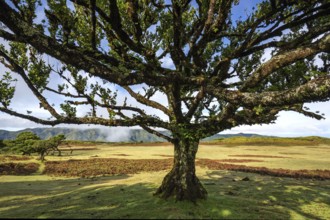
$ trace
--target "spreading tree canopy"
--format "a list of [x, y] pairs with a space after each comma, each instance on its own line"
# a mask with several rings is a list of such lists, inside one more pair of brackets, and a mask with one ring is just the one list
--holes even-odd
[[6, 149], [7, 151], [23, 153], [21, 154], [26, 155], [30, 155], [34, 153], [38, 153], [39, 155], [39, 159], [42, 161], [46, 160], [45, 159], [45, 155], [49, 153], [49, 152], [53, 152], [53, 154], [56, 150], [59, 154], [60, 157], [61, 153], [61, 152], [58, 147], [65, 139], [65, 136], [62, 134], [55, 136], [52, 137], [46, 140], [41, 140], [37, 135], [32, 132], [28, 131], [26, 131], [17, 135], [16, 139], [10, 142], [8, 148]]
[[40, 140], [40, 139], [37, 135], [32, 132], [26, 131], [27, 132], [23, 132], [17, 135], [16, 139], [13, 141], [12, 145], [14, 145], [11, 149], [10, 147], [10, 151], [23, 153], [21, 154], [23, 155], [31, 155], [29, 154], [33, 153], [32, 146], [35, 142]]
[[[195, 174], [195, 157], [200, 139], [236, 126], [273, 123], [280, 111], [294, 111], [318, 119], [324, 118], [319, 113], [311, 112], [305, 108], [304, 103], [329, 100], [330, 92], [329, 56], [330, 48], [330, 0], [310, 0], [300, 1], [286, 0], [252, 1], [226, 0], [137, 0], [0, 0], [0, 38], [5, 39], [5, 45], [0, 47], [1, 64], [6, 67], [0, 82], [0, 111], [45, 125], [72, 124], [94, 124], [108, 126], [138, 126], [171, 142], [174, 146], [174, 166], [155, 194], [165, 197], [174, 196], [179, 200], [194, 200], [206, 197], [206, 191]], [[51, 117], [44, 118], [27, 109], [15, 109], [11, 107], [15, 91], [16, 80], [23, 80], [40, 103], [40, 107], [48, 112]], [[163, 135], [158, 128], [172, 131], [170, 136]], [[78, 110], [88, 106], [90, 110], [86, 113]], [[237, 10], [250, 3], [246, 10]]]

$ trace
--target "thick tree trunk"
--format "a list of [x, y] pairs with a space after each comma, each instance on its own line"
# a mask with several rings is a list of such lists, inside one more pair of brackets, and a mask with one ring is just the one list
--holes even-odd
[[207, 192], [202, 185], [197, 177], [195, 173], [195, 158], [198, 148], [198, 141], [194, 141], [185, 139], [183, 140], [179, 140], [174, 143], [174, 164], [172, 169], [165, 177], [161, 185], [156, 192], [155, 195], [158, 195], [163, 198], [166, 198], [174, 196], [177, 201], [185, 200], [194, 201], [194, 202], [198, 199], [206, 199], [207, 195]]

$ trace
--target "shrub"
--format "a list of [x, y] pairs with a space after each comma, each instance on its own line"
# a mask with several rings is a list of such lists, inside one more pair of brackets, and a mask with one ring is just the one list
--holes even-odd
[[36, 172], [39, 168], [39, 164], [35, 163], [16, 163], [11, 162], [7, 163], [4, 163], [0, 164], [0, 175], [28, 175]]

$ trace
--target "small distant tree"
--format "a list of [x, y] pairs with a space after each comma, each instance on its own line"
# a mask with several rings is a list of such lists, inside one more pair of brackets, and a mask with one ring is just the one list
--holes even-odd
[[60, 156], [61, 155], [61, 151], [57, 148], [60, 144], [65, 138], [65, 136], [63, 135], [58, 135], [45, 140], [39, 140], [34, 142], [31, 147], [31, 151], [34, 153], [38, 153], [39, 154], [39, 158], [42, 162], [43, 161], [45, 160], [45, 156], [51, 151], [58, 151], [59, 153], [58, 155]]
[[15, 140], [10, 143], [10, 146], [12, 146], [8, 149], [13, 152], [18, 152], [23, 154], [24, 155], [30, 155], [34, 153], [38, 154], [41, 161], [45, 161], [45, 156], [49, 154], [51, 152], [55, 153], [53, 152], [57, 151], [59, 156], [61, 156], [61, 152], [59, 148], [58, 148], [64, 139], [65, 141], [65, 135], [61, 134], [50, 138], [46, 140], [39, 140], [41, 139], [37, 135], [32, 132], [23, 132], [18, 135], [17, 136]]
[[61, 154], [61, 150], [58, 148], [62, 142], [66, 139], [65, 135], [61, 134], [56, 136], [55, 136], [51, 138], [48, 140], [50, 143], [49, 147], [50, 147], [47, 152], [47, 154], [51, 152], [53, 153], [51, 154], [54, 154], [56, 150], [58, 152], [58, 156], [59, 156], [63, 155]]
[[34, 152], [39, 154], [39, 159], [43, 162], [45, 159], [46, 152], [51, 148], [51, 142], [50, 144], [49, 140], [41, 140], [34, 142], [35, 143], [31, 146], [31, 150]]
[[[174, 166], [155, 193], [165, 198], [173, 196], [178, 200], [193, 200], [206, 198], [207, 193], [195, 173], [195, 159], [201, 139], [237, 126], [274, 123], [280, 111], [293, 111], [321, 120], [323, 115], [306, 109], [305, 103], [329, 100], [330, 88], [329, 62], [330, 44], [330, 0], [277, 0], [249, 1], [229, 0], [60, 0], [0, 0], [0, 37], [9, 42], [7, 46], [0, 46], [0, 61], [8, 69], [0, 81], [0, 111], [45, 125], [72, 124], [94, 124], [108, 126], [138, 126], [171, 142], [174, 147]], [[41, 108], [47, 111], [50, 117], [43, 117], [27, 109], [12, 109], [11, 104], [15, 90], [16, 77], [24, 81], [39, 102]], [[239, 12], [239, 8], [249, 3], [253, 4], [249, 10]], [[171, 135], [165, 135], [155, 128], [169, 130]], [[55, 102], [53, 98], [61, 96], [62, 103]], [[83, 113], [80, 107], [88, 107]], [[48, 62], [50, 57], [57, 62]]]
[[21, 154], [25, 155], [30, 155], [33, 153], [34, 153], [33, 147], [32, 147], [35, 142], [40, 140], [40, 136], [39, 138], [35, 133], [27, 131], [28, 132], [23, 132], [17, 135], [16, 139], [13, 142], [14, 146], [11, 151], [23, 153]]

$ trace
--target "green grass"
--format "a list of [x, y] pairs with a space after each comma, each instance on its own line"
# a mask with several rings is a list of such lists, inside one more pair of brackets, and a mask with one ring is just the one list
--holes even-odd
[[[208, 192], [208, 199], [200, 201], [195, 204], [188, 202], [176, 202], [171, 199], [165, 200], [152, 196], [168, 171], [148, 172], [133, 174], [79, 178], [80, 177], [58, 177], [42, 175], [41, 171], [45, 167], [41, 166], [39, 171], [31, 175], [18, 176], [12, 175], [0, 175], [0, 218], [83, 218], [120, 219], [124, 218], [145, 219], [330, 219], [330, 180], [299, 179], [267, 176], [250, 173], [220, 170], [211, 170], [197, 166], [197, 174]], [[242, 160], [239, 164], [251, 166], [263, 166], [269, 168], [300, 169], [330, 169], [330, 146], [323, 143], [303, 145], [275, 145], [225, 144], [216, 142], [211, 145], [202, 143], [196, 159], [211, 159], [215, 160], [228, 159]], [[78, 144], [72, 154], [66, 151], [62, 157], [52, 156], [45, 156], [48, 161], [76, 159], [109, 158], [138, 159], [165, 159], [173, 155], [173, 147], [167, 144], [158, 144], [154, 147], [149, 144], [127, 145], [109, 145], [102, 143], [89, 143], [88, 147], [93, 147], [93, 150], [82, 150], [83, 144]], [[20, 160], [12, 162], [36, 162], [36, 156], [29, 160]], [[257, 162], [246, 162], [241, 159], [258, 159]], [[249, 177], [249, 181], [242, 181], [244, 177]], [[245, 157], [240, 157], [236, 155], [245, 155]]]
[[[238, 219], [330, 219], [329, 194], [329, 181], [298, 180], [286, 178], [279, 178], [234, 172], [222, 171], [212, 171], [199, 169], [198, 173], [208, 192], [208, 200], [199, 201], [196, 206], [189, 202], [175, 202], [171, 200], [162, 200], [152, 195], [161, 181], [166, 172], [148, 173], [108, 177], [80, 178], [54, 178], [42, 176], [19, 177], [13, 176], [5, 180], [1, 176], [0, 189], [0, 214], [2, 218], [132, 218], [163, 219], [172, 218], [177, 219], [181, 218], [202, 219], [208, 218], [217, 219], [221, 218]], [[245, 176], [250, 177], [250, 181], [241, 181]]]

